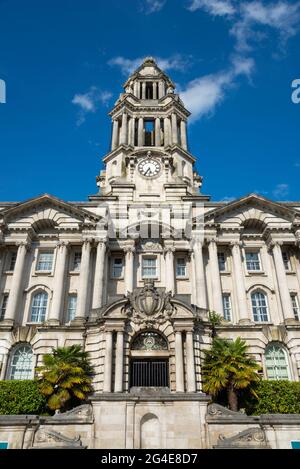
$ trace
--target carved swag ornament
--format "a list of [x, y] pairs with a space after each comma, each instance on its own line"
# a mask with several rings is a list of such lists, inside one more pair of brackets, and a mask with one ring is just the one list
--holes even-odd
[[142, 289], [135, 289], [133, 293], [128, 293], [127, 297], [128, 301], [121, 312], [131, 319], [134, 323], [149, 326], [156, 324], [161, 324], [171, 319], [174, 314], [176, 309], [172, 303], [172, 293], [159, 290], [154, 286], [154, 282], [148, 279]]

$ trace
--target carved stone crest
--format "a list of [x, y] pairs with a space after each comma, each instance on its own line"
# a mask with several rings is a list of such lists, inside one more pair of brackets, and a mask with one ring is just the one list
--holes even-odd
[[53, 447], [58, 448], [83, 448], [81, 439], [79, 435], [74, 438], [67, 437], [60, 433], [53, 430], [40, 429], [37, 434], [34, 445], [34, 448], [49, 448]]
[[166, 292], [161, 289], [156, 288], [153, 281], [147, 279], [143, 288], [134, 290], [134, 292], [127, 295], [128, 302], [124, 307], [122, 311], [125, 314], [134, 322], [138, 324], [145, 324], [150, 326], [156, 323], [163, 323], [172, 317], [175, 310], [175, 308], [172, 302], [172, 296], [171, 292]]
[[255, 448], [267, 448], [269, 447], [264, 431], [260, 428], [249, 428], [231, 437], [227, 438], [223, 435], [219, 435], [219, 439], [218, 444], [214, 447], [229, 448], [250, 448], [248, 449]]

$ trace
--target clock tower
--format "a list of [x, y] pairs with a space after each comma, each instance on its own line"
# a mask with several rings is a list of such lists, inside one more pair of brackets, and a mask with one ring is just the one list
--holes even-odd
[[182, 197], [191, 196], [200, 197], [199, 190], [202, 184], [202, 179], [194, 170], [195, 158], [189, 153], [187, 134], [187, 120], [190, 114], [179, 97], [175, 92], [175, 85], [171, 80], [158, 66], [153, 58], [147, 57], [142, 64], [128, 79], [124, 85], [124, 91], [120, 96], [110, 114], [112, 121], [112, 133], [111, 150], [104, 158], [105, 170], [101, 172], [97, 179], [101, 196], [115, 196], [133, 202], [167, 202], [182, 201]]

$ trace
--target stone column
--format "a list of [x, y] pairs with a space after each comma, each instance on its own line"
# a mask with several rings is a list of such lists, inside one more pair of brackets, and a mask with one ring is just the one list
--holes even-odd
[[144, 100], [146, 99], [146, 82], [143, 82], [142, 85], [142, 95], [141, 99]]
[[92, 305], [93, 309], [101, 308], [103, 301], [104, 279], [105, 258], [106, 256], [106, 243], [104, 239], [98, 242], [97, 248], [96, 261], [95, 272], [94, 283], [93, 300]]
[[180, 124], [181, 136], [181, 145], [184, 150], [187, 150], [187, 137], [186, 122], [183, 120], [182, 119]]
[[171, 117], [172, 121], [172, 143], [174, 144], [178, 144], [178, 136], [177, 119], [177, 115], [174, 113], [173, 112]]
[[175, 349], [176, 371], [176, 392], [184, 392], [184, 372], [183, 357], [182, 336], [182, 332], [180, 331], [176, 331], [175, 334]]
[[22, 291], [22, 284], [24, 272], [27, 251], [29, 246], [27, 242], [21, 242], [17, 243], [18, 247], [17, 257], [9, 294], [7, 307], [4, 320], [12, 324], [13, 324], [16, 318], [18, 311], [18, 307], [20, 298]]
[[86, 239], [83, 244], [82, 249], [82, 255], [80, 272], [78, 293], [77, 306], [75, 321], [83, 321], [86, 315], [87, 299], [88, 295], [88, 291], [90, 283], [89, 278], [90, 271], [91, 245], [92, 239]]
[[144, 121], [143, 117], [140, 117], [138, 121], [138, 146], [140, 147], [144, 146]]
[[161, 142], [160, 125], [160, 118], [157, 117], [155, 120], [155, 146], [161, 146]]
[[134, 84], [134, 94], [138, 99], [139, 95], [138, 89], [139, 85], [138, 81], [137, 80]]
[[128, 143], [130, 146], [134, 146], [135, 128], [135, 118], [133, 117], [132, 116], [129, 120], [129, 128]]
[[241, 254], [240, 247], [241, 243], [238, 241], [231, 243], [232, 251], [232, 255], [234, 276], [236, 289], [237, 302], [238, 306], [238, 315], [240, 323], [250, 323], [248, 313], [245, 284], [244, 281], [244, 272], [241, 258]]
[[157, 82], [153, 82], [153, 99], [156, 100], [157, 100]]
[[164, 120], [164, 146], [166, 147], [170, 145], [171, 138], [170, 131], [170, 121], [168, 117], [165, 117]]
[[134, 246], [127, 246], [124, 248], [125, 256], [125, 294], [126, 296], [129, 291], [130, 293], [133, 291], [134, 275], [134, 256], [135, 250]]
[[4, 268], [5, 256], [5, 247], [0, 241], [0, 283], [1, 281], [1, 280]]
[[173, 247], [166, 247], [165, 250], [165, 280], [166, 292], [172, 292], [173, 296], [175, 292], [175, 282], [174, 261], [174, 256], [175, 248]]
[[124, 349], [124, 332], [122, 331], [118, 331], [117, 333], [116, 350], [115, 372], [115, 380], [114, 391], [117, 392], [123, 392], [123, 377]]
[[292, 308], [290, 293], [288, 288], [286, 274], [282, 256], [281, 243], [272, 241], [270, 245], [271, 249], [272, 249], [275, 266], [276, 274], [278, 282], [278, 285], [281, 302], [282, 309], [285, 322], [295, 322], [295, 317]]
[[203, 249], [201, 241], [198, 240], [194, 242], [193, 249], [195, 266], [195, 276], [196, 292], [197, 306], [204, 309], [207, 307], [206, 294], [205, 275], [204, 271], [203, 254], [202, 249]]
[[163, 98], [165, 94], [165, 88], [164, 83], [165, 82], [161, 81], [159, 83], [159, 99]]
[[127, 141], [128, 133], [128, 118], [126, 113], [124, 112], [123, 111], [122, 119], [122, 123], [120, 139], [120, 144], [122, 144], [126, 145], [128, 140]]
[[113, 123], [113, 127], [112, 144], [112, 150], [114, 150], [118, 147], [119, 137], [119, 125], [118, 120], [114, 120]]
[[211, 282], [213, 298], [213, 308], [218, 314], [223, 315], [223, 311], [222, 290], [221, 281], [218, 262], [217, 249], [217, 245], [215, 240], [211, 239], [208, 244], [209, 256], [210, 268], [211, 278]]
[[112, 360], [113, 338], [113, 332], [111, 331], [106, 331], [106, 344], [105, 349], [104, 370], [104, 375], [103, 392], [108, 392], [109, 394], [112, 390]]
[[195, 368], [194, 349], [193, 336], [193, 332], [191, 331], [187, 331], [186, 334], [186, 353], [187, 375], [187, 392], [196, 392], [196, 385]]
[[49, 318], [48, 323], [55, 325], [59, 325], [61, 321], [62, 317], [64, 302], [64, 295], [66, 282], [65, 281], [66, 266], [67, 262], [68, 246], [69, 242], [62, 241], [57, 244], [56, 266], [54, 276], [53, 296]]

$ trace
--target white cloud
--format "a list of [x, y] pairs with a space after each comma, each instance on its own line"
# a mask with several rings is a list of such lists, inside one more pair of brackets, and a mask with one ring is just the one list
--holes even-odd
[[192, 81], [187, 85], [186, 89], [181, 92], [180, 95], [187, 109], [192, 113], [191, 120], [192, 121], [198, 120], [205, 116], [212, 115], [216, 108], [223, 100], [227, 91], [236, 83], [236, 79], [241, 75], [250, 76], [254, 69], [254, 61], [251, 59], [245, 59], [234, 55], [230, 68], [221, 72], [200, 77]]
[[100, 104], [107, 106], [109, 101], [112, 97], [112, 93], [105, 91], [100, 91], [97, 87], [93, 86], [84, 94], [76, 94], [72, 100], [72, 104], [73, 104], [79, 107], [79, 110], [77, 118], [77, 125], [79, 126], [85, 122], [86, 116], [89, 113], [94, 113], [97, 109]]
[[150, 14], [158, 12], [163, 8], [167, 0], [144, 0], [142, 3], [141, 8], [142, 12], [143, 12], [146, 14]]
[[[165, 58], [156, 57], [155, 59], [159, 67], [165, 71], [172, 70], [183, 71], [190, 65], [191, 61], [191, 57], [184, 57], [179, 54], [175, 54], [175, 55]], [[135, 71], [141, 65], [145, 58], [146, 57], [139, 57], [134, 59], [130, 59], [120, 56], [108, 60], [108, 64], [111, 66], [119, 66], [123, 74], [127, 76]]]
[[233, 15], [236, 11], [235, 7], [233, 4], [232, 0], [192, 0], [191, 4], [188, 7], [189, 10], [193, 12], [199, 9], [202, 9], [212, 15], [217, 16], [222, 16]]
[[273, 191], [272, 193], [275, 198], [279, 199], [283, 199], [287, 197], [289, 193], [289, 185], [285, 183], [280, 183], [282, 184], [277, 184], [277, 185]]

